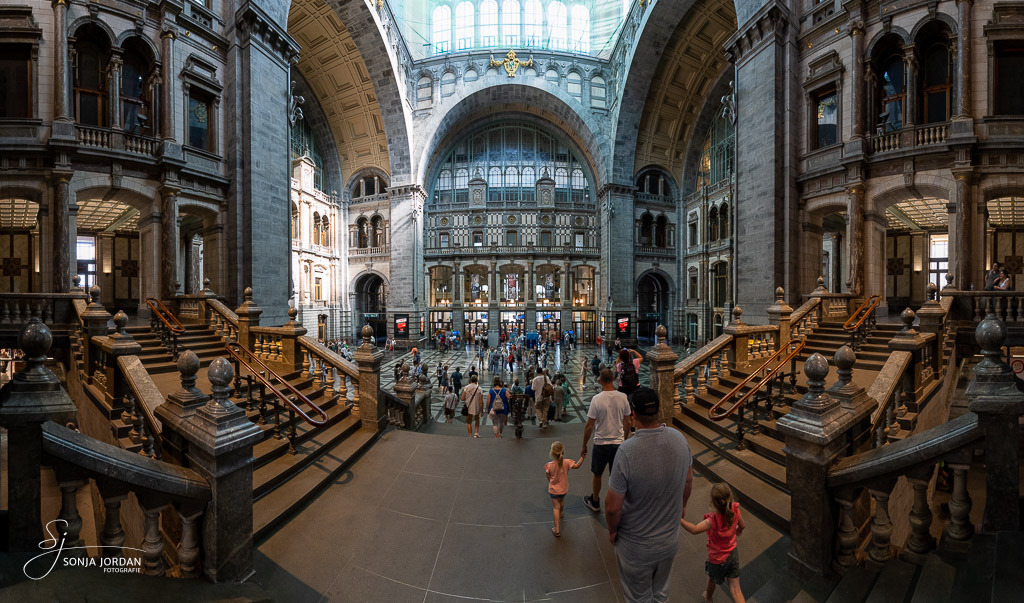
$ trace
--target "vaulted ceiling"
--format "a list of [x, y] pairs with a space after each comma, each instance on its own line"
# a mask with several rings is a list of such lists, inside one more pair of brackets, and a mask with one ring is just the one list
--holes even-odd
[[346, 181], [358, 170], [368, 167], [378, 167], [389, 172], [389, 160], [383, 123], [372, 80], [351, 36], [332, 9], [321, 0], [293, 0], [288, 21], [288, 31], [301, 46], [298, 68], [313, 90], [331, 128], [342, 167], [342, 178]]
[[698, 0], [679, 24], [666, 47], [649, 89], [638, 133], [635, 160], [635, 171], [651, 164], [661, 165], [679, 179], [682, 172], [684, 157], [693, 128], [710, 92], [727, 64], [723, 51], [724, 41], [736, 31], [736, 17], [733, 0]]

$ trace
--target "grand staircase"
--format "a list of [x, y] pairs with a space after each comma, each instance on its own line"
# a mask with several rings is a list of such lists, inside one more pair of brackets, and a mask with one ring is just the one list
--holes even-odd
[[[162, 343], [160, 337], [148, 326], [133, 326], [125, 329], [143, 349], [138, 356], [149, 374], [153, 375], [176, 372], [177, 368], [174, 359]], [[224, 354], [224, 345], [222, 340], [208, 325], [186, 325], [186, 333], [177, 337], [177, 345], [179, 350], [189, 349], [198, 356], [202, 368], [207, 367], [212, 360]]]
[[[880, 370], [889, 356], [888, 342], [900, 331], [902, 325], [894, 324], [876, 324], [873, 330], [859, 347], [857, 354], [857, 369], [876, 372]], [[850, 334], [844, 330], [840, 324], [826, 324], [817, 326], [807, 337], [807, 343], [801, 355], [802, 360], [807, 358], [814, 353], [821, 353], [831, 362], [836, 351], [843, 345], [850, 342]]]

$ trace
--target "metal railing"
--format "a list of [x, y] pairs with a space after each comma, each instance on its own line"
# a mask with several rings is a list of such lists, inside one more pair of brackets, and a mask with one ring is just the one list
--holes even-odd
[[[275, 437], [281, 439], [281, 418], [282, 404], [286, 407], [289, 414], [288, 429], [289, 453], [295, 453], [296, 429], [296, 414], [311, 425], [318, 426], [326, 425], [329, 419], [327, 413], [285, 379], [272, 370], [254, 353], [237, 342], [230, 341], [225, 344], [225, 348], [235, 365], [235, 389], [239, 390], [241, 379], [241, 367], [245, 367], [249, 373], [246, 379], [250, 383], [246, 406], [247, 411], [252, 410], [253, 401], [252, 394], [252, 381], [258, 382], [261, 390], [259, 405], [259, 423], [264, 425], [266, 414], [266, 390], [270, 390], [274, 416]], [[299, 408], [298, 403], [306, 405], [322, 419], [315, 419]], [[291, 396], [286, 396], [273, 382], [274, 380], [290, 392]]]
[[881, 300], [881, 296], [877, 295], [872, 295], [863, 301], [860, 305], [847, 319], [843, 324], [843, 328], [851, 337], [850, 343], [854, 351], [859, 351], [861, 346], [874, 328], [876, 321], [875, 311]]
[[150, 325], [153, 332], [159, 336], [162, 345], [171, 353], [172, 357], [176, 360], [178, 356], [177, 343], [177, 337], [186, 332], [185, 328], [177, 317], [159, 300], [148, 296], [146, 302], [151, 311]]
[[[774, 401], [772, 391], [774, 379], [778, 378], [778, 394], [783, 394], [785, 378], [789, 376], [791, 389], [795, 392], [796, 382], [796, 359], [805, 347], [805, 339], [792, 339], [788, 345], [774, 352], [761, 367], [752, 372], [708, 410], [708, 416], [711, 420], [721, 421], [738, 412], [736, 421], [738, 448], [744, 449], [744, 407], [753, 398], [755, 406], [753, 410], [752, 417], [756, 425], [756, 405], [759, 400], [765, 400], [766, 420], [770, 420]], [[720, 408], [738, 396], [743, 388], [760, 377], [759, 381], [723, 412], [719, 412]], [[790, 369], [787, 375], [784, 369], [788, 362]], [[760, 391], [767, 386], [767, 392], [760, 395]]]

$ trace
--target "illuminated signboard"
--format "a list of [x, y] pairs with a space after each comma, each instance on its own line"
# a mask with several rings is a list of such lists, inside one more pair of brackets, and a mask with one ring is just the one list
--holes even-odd
[[409, 334], [408, 330], [409, 326], [408, 322], [409, 318], [408, 314], [394, 314], [394, 331], [396, 339], [408, 339]]
[[630, 318], [630, 314], [616, 314], [616, 335], [620, 337], [625, 337], [629, 336], [631, 331]]

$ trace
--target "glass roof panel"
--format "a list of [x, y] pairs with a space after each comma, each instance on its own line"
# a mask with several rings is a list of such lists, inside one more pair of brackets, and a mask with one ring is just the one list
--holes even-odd
[[946, 230], [948, 226], [948, 213], [946, 207], [947, 200], [932, 198], [905, 200], [887, 208], [886, 213], [889, 229], [902, 231], [915, 230]]

